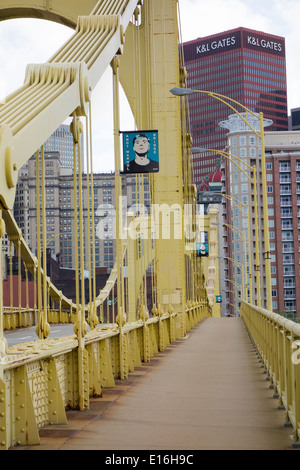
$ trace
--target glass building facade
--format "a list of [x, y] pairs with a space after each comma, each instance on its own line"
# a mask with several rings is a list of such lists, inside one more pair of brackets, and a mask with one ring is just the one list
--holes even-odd
[[[187, 72], [187, 81], [186, 86], [193, 89], [210, 91], [227, 96], [242, 104], [256, 113], [263, 112], [265, 118], [271, 119], [274, 123], [267, 129], [273, 131], [288, 130], [285, 43], [285, 38], [243, 28], [239, 28], [229, 31], [184, 43], [183, 46], [185, 65]], [[189, 96], [189, 109], [193, 147], [197, 147], [221, 150], [225, 148], [227, 131], [219, 126], [220, 122], [227, 119], [232, 112], [226, 105], [204, 94], [195, 93]], [[201, 154], [194, 154], [193, 160], [195, 183], [200, 184], [204, 176], [211, 172], [215, 167], [215, 160], [218, 155], [211, 152], [206, 152]], [[240, 112], [244, 111], [239, 106], [233, 105]]]
[[[57, 151], [60, 155], [60, 162], [61, 166], [65, 168], [69, 168], [73, 169], [73, 136], [70, 130], [70, 125], [66, 124], [61, 124], [57, 130], [50, 136], [44, 144], [44, 148], [45, 152], [52, 152]], [[84, 169], [84, 157], [83, 136], [81, 136], [81, 159], [82, 157], [81, 165]], [[78, 159], [78, 150], [76, 147], [77, 157]], [[77, 163], [77, 169], [78, 167], [78, 161]]]

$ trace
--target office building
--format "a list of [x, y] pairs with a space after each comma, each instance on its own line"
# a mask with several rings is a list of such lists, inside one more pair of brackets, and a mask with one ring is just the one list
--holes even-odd
[[[74, 177], [72, 169], [61, 166], [61, 158], [59, 152], [45, 151], [45, 190], [46, 232], [47, 248], [55, 259], [59, 259], [60, 266], [71, 269], [76, 269], [76, 245]], [[115, 193], [115, 173], [93, 173], [93, 188], [91, 184], [91, 177], [87, 178], [87, 173], [82, 173], [82, 182], [83, 232], [85, 250], [84, 254], [85, 266], [89, 266], [89, 248], [91, 252], [91, 266], [95, 258], [95, 267], [107, 267], [108, 274], [113, 267], [116, 255], [116, 216]], [[29, 160], [26, 166], [20, 173], [17, 187], [14, 214], [16, 221], [21, 229], [24, 238], [33, 252], [37, 254], [37, 218], [36, 157], [34, 154]], [[148, 176], [144, 175], [137, 178], [135, 175], [127, 176], [123, 175], [122, 180], [122, 193], [124, 197], [124, 215], [127, 209], [135, 211], [138, 204], [143, 204], [148, 208], [150, 203], [150, 196]], [[79, 241], [79, 193], [78, 185], [76, 189], [77, 209], [77, 233]], [[143, 177], [143, 195], [141, 192], [139, 184]], [[95, 242], [94, 253], [92, 249], [93, 229]], [[39, 197], [41, 207], [42, 196], [40, 186]], [[92, 223], [92, 212], [94, 208], [94, 229]], [[42, 221], [41, 223], [41, 241], [42, 239]], [[77, 252], [80, 254], [80, 245]]]
[[[70, 130], [70, 125], [66, 124], [61, 124], [57, 130], [48, 138], [44, 145], [45, 152], [59, 152], [60, 158], [60, 163], [62, 167], [69, 168], [73, 169], [73, 136]], [[81, 137], [81, 156], [82, 158], [81, 167], [84, 168], [84, 151], [83, 144], [84, 142], [82, 134]], [[77, 154], [78, 156], [78, 149]], [[77, 166], [78, 169], [78, 163]]]
[[[53, 257], [59, 256], [61, 266], [72, 269], [76, 268], [76, 229], [79, 240], [79, 191], [78, 185], [74, 193], [74, 178], [72, 169], [62, 167], [60, 163], [60, 156], [58, 152], [45, 152], [45, 187], [46, 231], [47, 246]], [[91, 220], [92, 210], [92, 199], [93, 197], [95, 220], [95, 233], [101, 217], [106, 219], [105, 234], [101, 240], [95, 235], [95, 267], [104, 266], [110, 271], [113, 266], [115, 255], [115, 241], [113, 236], [114, 196], [114, 174], [93, 174], [93, 188], [90, 179], [88, 186], [87, 175], [83, 173], [82, 180], [83, 231], [85, 251], [84, 256], [85, 262], [88, 266], [89, 254], [88, 250], [92, 247], [93, 228]], [[19, 180], [22, 185], [24, 179], [28, 187], [28, 194], [29, 204], [28, 215], [29, 221], [28, 242], [32, 252], [37, 253], [37, 222], [36, 159], [34, 155], [28, 162], [28, 174]], [[104, 213], [99, 214], [99, 207], [106, 209]], [[77, 203], [77, 214], [75, 212], [75, 196]], [[75, 219], [76, 215], [78, 223], [75, 228]], [[78, 246], [78, 257], [80, 254], [80, 246]], [[41, 203], [41, 188], [40, 190], [40, 205]]]
[[[285, 38], [243, 28], [232, 30], [187, 42], [183, 44], [184, 55], [187, 78], [186, 87], [194, 89], [214, 92], [228, 97], [242, 104], [254, 112], [263, 112], [264, 116], [274, 122], [267, 131], [288, 131], [285, 43]], [[204, 94], [195, 93], [189, 96], [189, 107], [193, 147], [197, 147], [221, 150], [226, 146], [226, 131], [219, 126], [219, 122], [227, 119], [231, 111], [228, 107], [219, 101]], [[200, 184], [205, 176], [213, 171], [217, 155], [212, 152], [207, 152], [200, 154], [194, 154], [193, 159], [194, 174], [196, 184]], [[240, 112], [244, 111], [233, 103], [234, 108]]]
[[[261, 156], [260, 140], [250, 129], [238, 115], [232, 113], [227, 120], [220, 123], [221, 128], [228, 130], [226, 152], [229, 158], [223, 158], [221, 167], [224, 173], [223, 182], [225, 195], [223, 202], [223, 222], [227, 224], [224, 228], [224, 256], [236, 262], [226, 261], [226, 276], [235, 282], [235, 288], [238, 284], [240, 289], [230, 289], [236, 291], [234, 299], [232, 293], [228, 296], [231, 304], [239, 306], [239, 300], [236, 294], [242, 294], [243, 286], [247, 277], [252, 273], [253, 291], [253, 299], [254, 303], [260, 297], [262, 306], [266, 308], [266, 289], [264, 249], [263, 204], [262, 185]], [[260, 120], [254, 116], [249, 118], [250, 125], [256, 132], [260, 132]], [[249, 170], [255, 165], [256, 169], [257, 187], [257, 204], [255, 207], [254, 180], [253, 171]], [[257, 251], [255, 227], [255, 208], [257, 209], [259, 249]], [[248, 265], [248, 271], [243, 280], [241, 265]], [[272, 121], [264, 118], [264, 129], [272, 125]], [[260, 280], [260, 291], [257, 290], [258, 280], [257, 275], [261, 275]], [[251, 257], [251, 269], [248, 264], [249, 252]], [[256, 260], [256, 251], [261, 256]], [[250, 222], [250, 231], [247, 230]], [[246, 287], [249, 291], [250, 284]]]
[[[265, 132], [266, 175], [268, 207], [268, 218], [270, 249], [272, 297], [272, 307], [274, 312], [296, 315], [300, 310], [300, 170], [300, 131], [274, 132]], [[224, 195], [222, 213], [224, 226], [223, 230], [224, 250], [220, 255], [225, 257], [225, 278], [230, 279], [227, 286], [227, 304], [239, 308], [243, 282], [242, 269], [247, 264], [248, 290], [250, 286], [248, 256], [250, 247], [252, 280], [254, 297], [253, 302], [257, 301], [257, 289], [256, 250], [254, 187], [245, 174], [253, 181], [253, 171], [232, 157], [240, 165], [244, 173], [234, 163], [222, 160]], [[257, 169], [257, 207], [258, 219], [259, 263], [261, 276], [261, 305], [266, 308], [265, 250], [264, 237], [262, 181], [260, 140], [235, 114], [227, 120], [228, 138], [227, 152], [237, 157], [252, 167], [255, 165]], [[248, 232], [248, 207], [249, 213], [250, 230]], [[243, 205], [233, 203], [240, 201]], [[266, 119], [265, 126], [270, 123]], [[232, 313], [232, 308], [227, 309]], [[252, 124], [255, 130], [254, 120]]]
[[273, 132], [266, 134], [265, 140], [268, 201], [270, 236], [273, 310], [290, 316], [299, 315], [300, 309], [300, 131], [279, 133]]
[[294, 131], [300, 130], [300, 108], [293, 108], [295, 109], [291, 109], [291, 114], [289, 117], [289, 130]]

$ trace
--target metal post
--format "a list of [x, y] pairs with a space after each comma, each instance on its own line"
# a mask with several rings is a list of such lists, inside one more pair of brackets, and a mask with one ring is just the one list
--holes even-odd
[[126, 360], [125, 356], [126, 352], [124, 346], [122, 327], [125, 320], [124, 304], [123, 263], [122, 234], [121, 236], [122, 226], [122, 204], [120, 203], [121, 195], [121, 177], [120, 173], [121, 169], [120, 146], [119, 128], [120, 126], [119, 103], [119, 59], [115, 56], [111, 63], [113, 74], [113, 98], [114, 120], [114, 148], [115, 170], [115, 194], [116, 216], [116, 232], [117, 278], [117, 322], [119, 326], [119, 338], [120, 360], [120, 378], [124, 379], [128, 373], [125, 369]]
[[[5, 362], [6, 360], [7, 348], [8, 350], [6, 338], [4, 336], [4, 321], [3, 300], [3, 267], [2, 244], [2, 239], [5, 233], [5, 226], [4, 222], [2, 218], [2, 211], [0, 211], [0, 364]], [[1, 376], [1, 367], [0, 369], [0, 378]]]
[[257, 275], [256, 275], [257, 297], [257, 305], [261, 307], [261, 301], [260, 280], [260, 276], [261, 274], [260, 269], [259, 242], [258, 221], [257, 197], [257, 192], [256, 171], [256, 167], [254, 166], [253, 176], [254, 178], [254, 197], [255, 219], [255, 226], [256, 254], [256, 269]]
[[271, 274], [270, 247], [269, 238], [268, 210], [267, 190], [266, 175], [265, 151], [264, 136], [263, 113], [259, 113], [260, 125], [261, 152], [262, 185], [263, 189], [263, 209], [264, 231], [265, 255], [266, 291], [266, 304], [267, 310], [272, 311], [272, 297]]

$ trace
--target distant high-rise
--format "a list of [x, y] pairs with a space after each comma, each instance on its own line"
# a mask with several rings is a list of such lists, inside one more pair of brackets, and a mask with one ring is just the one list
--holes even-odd
[[291, 115], [289, 119], [289, 130], [296, 131], [300, 130], [300, 108], [293, 108], [295, 109], [291, 109]]
[[[61, 124], [57, 130], [48, 138], [44, 145], [45, 152], [59, 152], [60, 156], [60, 165], [65, 168], [73, 168], [73, 136], [70, 130], [70, 126], [66, 124]], [[83, 139], [82, 137], [81, 146], [81, 164], [82, 170], [84, 167], [83, 159], [84, 157]], [[78, 161], [77, 163], [77, 169], [78, 167]], [[78, 149], [77, 154], [78, 156]]]
[[[287, 91], [286, 75], [285, 38], [243, 28], [232, 30], [187, 42], [183, 44], [185, 64], [187, 71], [187, 87], [200, 90], [212, 91], [229, 97], [242, 104], [256, 113], [263, 112], [265, 118], [271, 119], [274, 124], [267, 129], [273, 131], [288, 131]], [[232, 112], [226, 105], [204, 94], [195, 93], [189, 96], [189, 103], [191, 130], [193, 141], [193, 146], [221, 150], [225, 148], [227, 131], [219, 126], [220, 121], [226, 120]], [[211, 152], [200, 153], [193, 156], [195, 183], [200, 184], [204, 176], [211, 172], [215, 167], [215, 160], [218, 155]], [[244, 110], [233, 105], [240, 112]]]

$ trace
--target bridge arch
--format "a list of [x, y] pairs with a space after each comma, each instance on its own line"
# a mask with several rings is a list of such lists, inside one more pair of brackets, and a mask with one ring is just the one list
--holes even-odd
[[56, 22], [75, 29], [77, 24], [77, 20], [79, 16], [91, 14], [90, 13], [97, 3], [97, 0], [87, 0], [83, 1], [79, 0], [45, 0], [23, 1], [22, 2], [15, 0], [11, 1], [7, 0], [0, 0], [0, 20], [23, 18], [31, 18], [42, 19]]

